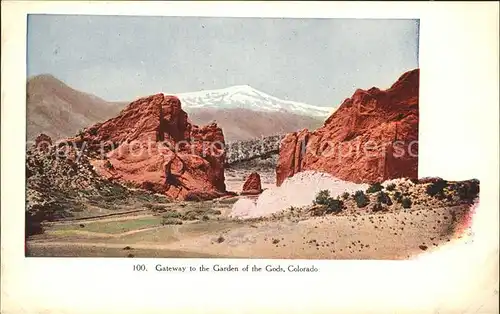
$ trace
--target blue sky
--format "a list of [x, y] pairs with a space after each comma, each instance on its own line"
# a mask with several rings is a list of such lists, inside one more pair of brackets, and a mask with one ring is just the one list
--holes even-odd
[[94, 94], [107, 100], [132, 100], [139, 97], [160, 92], [176, 93], [223, 88], [235, 85], [248, 85], [277, 97], [322, 106], [337, 106], [358, 88], [368, 89], [373, 86], [386, 89], [404, 72], [418, 67], [418, 20], [320, 19], [287, 19], [168, 17], [102, 16], [66, 15], [30, 15], [28, 19], [27, 54], [28, 77], [40, 74], [52, 74], [74, 88]]

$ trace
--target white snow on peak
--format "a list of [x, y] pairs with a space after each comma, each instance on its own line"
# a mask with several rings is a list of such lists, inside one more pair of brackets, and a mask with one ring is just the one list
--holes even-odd
[[317, 117], [328, 117], [334, 111], [334, 107], [327, 107], [315, 106], [299, 102], [284, 100], [278, 98], [257, 90], [248, 85], [237, 85], [226, 88], [214, 90], [205, 90], [194, 92], [175, 94], [177, 93], [163, 93], [165, 94], [176, 95], [181, 101], [184, 110], [189, 111], [190, 109], [203, 108], [241, 108], [255, 111], [272, 112], [290, 112], [296, 114]]

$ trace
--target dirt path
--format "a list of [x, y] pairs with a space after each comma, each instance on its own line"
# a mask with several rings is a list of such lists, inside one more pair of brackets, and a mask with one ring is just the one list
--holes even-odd
[[[141, 215], [132, 215], [120, 217], [104, 218], [94, 217], [90, 217], [87, 219], [75, 221], [76, 220], [66, 221], [60, 221], [48, 223], [48, 225], [52, 226], [61, 225], [71, 225], [85, 223], [103, 222], [124, 221], [134, 219], [146, 218], [155, 216], [152, 214], [143, 214]], [[123, 213], [123, 215], [131, 214], [133, 212], [126, 212], [128, 213]], [[136, 212], [140, 212], [138, 211], [133, 211]], [[145, 210], [141, 210], [139, 211], [143, 211]]]
[[[146, 209], [141, 209], [137, 210], [125, 211], [122, 212], [110, 213], [102, 215], [86, 217], [76, 218], [68, 218], [51, 222], [49, 223], [51, 224], [55, 224], [74, 223], [79, 223], [83, 221], [87, 221], [94, 220], [105, 221], [101, 218], [116, 216], [129, 215], [135, 213], [147, 211]], [[132, 216], [135, 217], [137, 216]]]
[[[132, 230], [121, 233], [115, 234], [109, 233], [95, 232], [83, 230], [68, 230], [74, 235], [80, 235], [92, 237], [107, 238], [118, 238], [139, 233], [153, 230], [158, 229], [164, 227], [162, 226], [158, 226], [154, 227], [140, 229]], [[52, 243], [45, 239], [41, 239], [37, 240], [33, 240], [30, 242], [35, 243]], [[51, 234], [56, 234], [60, 231], [49, 231], [46, 233]]]

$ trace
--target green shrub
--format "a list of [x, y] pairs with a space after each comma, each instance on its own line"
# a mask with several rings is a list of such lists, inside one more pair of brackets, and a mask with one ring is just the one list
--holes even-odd
[[396, 184], [394, 183], [390, 183], [392, 184], [388, 184], [386, 187], [387, 192], [388, 191], [392, 191], [395, 190], [396, 186]]
[[375, 183], [371, 185], [366, 191], [366, 193], [373, 193], [381, 191], [383, 189], [383, 185], [382, 187], [381, 183]]
[[157, 213], [165, 212], [169, 212], [173, 211], [176, 212], [175, 210], [168, 208], [164, 205], [147, 203], [143, 206], [150, 210]]
[[195, 211], [188, 211], [182, 215], [182, 218], [185, 220], [198, 220], [200, 216], [200, 213]]
[[401, 203], [401, 202], [403, 198], [403, 196], [401, 192], [400, 191], [396, 191], [394, 194], [394, 199], [397, 203]]
[[342, 194], [342, 198], [345, 200], [347, 200], [350, 196], [351, 195], [347, 192], [345, 192]]
[[163, 216], [163, 218], [180, 218], [183, 216], [180, 213], [174, 210], [170, 210], [166, 212], [165, 212]]
[[164, 225], [182, 225], [182, 220], [177, 218], [168, 218], [164, 217], [162, 220], [161, 224]]
[[360, 190], [355, 193], [354, 198], [356, 202], [358, 208], [362, 208], [368, 205], [369, 204], [369, 200], [368, 198], [363, 191]]
[[342, 200], [330, 198], [328, 201], [328, 204], [326, 204], [327, 208], [327, 213], [330, 212], [339, 212], [343, 209], [344, 205]]
[[382, 191], [380, 191], [377, 195], [377, 202], [388, 205], [392, 205], [392, 201], [390, 197], [386, 192]]
[[327, 190], [322, 190], [318, 192], [314, 201], [314, 204], [326, 206], [326, 212], [337, 212], [341, 211], [344, 205], [342, 201], [339, 199], [334, 199], [334, 198], [330, 196], [330, 192]]
[[406, 197], [404, 197], [401, 202], [402, 206], [406, 209], [411, 208], [412, 204], [412, 202], [410, 198]]
[[469, 181], [460, 183], [457, 188], [457, 191], [459, 196], [461, 200], [471, 200], [477, 197], [477, 196], [479, 192], [479, 181], [477, 180], [471, 180]]
[[435, 195], [444, 196], [444, 189], [447, 185], [448, 183], [447, 181], [442, 179], [438, 179], [438, 180], [430, 184], [426, 189], [426, 193], [431, 196], [437, 196]]
[[314, 201], [314, 204], [323, 205], [328, 205], [328, 204], [330, 197], [331, 199], [329, 190], [322, 190], [318, 192]]

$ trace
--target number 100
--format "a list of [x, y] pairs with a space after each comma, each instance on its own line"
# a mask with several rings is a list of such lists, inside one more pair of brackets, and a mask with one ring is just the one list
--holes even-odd
[[134, 271], [144, 271], [146, 270], [146, 266], [143, 264], [139, 264], [141, 265], [134, 265], [133, 268]]

